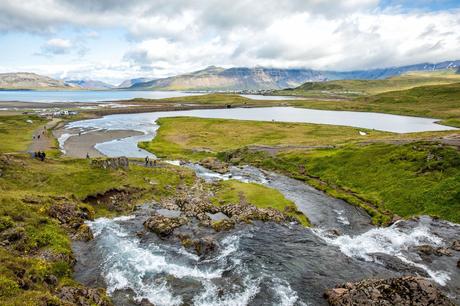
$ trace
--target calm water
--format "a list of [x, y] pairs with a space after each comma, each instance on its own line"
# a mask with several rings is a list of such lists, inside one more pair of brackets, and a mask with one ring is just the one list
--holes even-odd
[[[175, 91], [136, 91], [114, 90], [108, 90], [106, 91], [0, 91], [0, 101], [42, 102], [46, 103], [59, 102], [93, 102], [110, 101], [129, 100], [135, 98], [158, 99], [178, 97], [199, 95], [203, 95], [206, 93], [198, 93]], [[250, 99], [259, 100], [288, 100], [299, 99], [295, 97], [272, 96], [250, 95], [241, 95]]]
[[139, 141], [146, 141], [153, 138], [158, 127], [156, 120], [163, 117], [187, 116], [205, 118], [237, 119], [239, 120], [274, 121], [339, 125], [401, 133], [428, 131], [451, 130], [455, 128], [435, 124], [435, 119], [374, 113], [339, 111], [329, 111], [287, 107], [271, 107], [267, 108], [246, 108], [180, 111], [111, 115], [96, 119], [73, 122], [68, 125], [69, 128], [118, 130], [133, 130], [143, 132], [144, 135], [115, 140], [96, 145], [97, 149], [105, 155], [112, 156], [145, 157], [147, 153], [136, 146]]

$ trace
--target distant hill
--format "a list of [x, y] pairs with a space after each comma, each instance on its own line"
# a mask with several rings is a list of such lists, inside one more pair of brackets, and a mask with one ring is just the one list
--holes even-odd
[[402, 75], [408, 72], [418, 71], [425, 72], [445, 70], [447, 69], [454, 70], [460, 68], [460, 60], [455, 61], [447, 61], [435, 64], [425, 63], [414, 65], [376, 69], [349, 71], [326, 71], [307, 69], [282, 69], [258, 67], [252, 68], [232, 68], [226, 69], [219, 67], [211, 66], [203, 70], [171, 77], [148, 81], [135, 83], [129, 87], [130, 89], [143, 90], [221, 90], [225, 91], [240, 90], [259, 90], [280, 89], [296, 87], [306, 82], [315, 82], [335, 80], [377, 80]]
[[64, 81], [54, 79], [46, 76], [40, 75], [33, 73], [21, 72], [16, 73], [0, 73], [0, 89], [40, 89], [44, 90], [61, 89], [71, 89], [73, 88], [70, 84], [65, 84]]
[[134, 78], [136, 79], [131, 79], [123, 81], [122, 83], [117, 86], [117, 88], [127, 88], [131, 87], [136, 84], [149, 82], [155, 80], [151, 78]]
[[450, 69], [424, 72], [409, 72], [402, 75], [385, 79], [369, 80], [340, 80], [321, 82], [307, 82], [295, 88], [279, 90], [273, 94], [302, 96], [315, 98], [316, 97], [349, 97], [388, 92], [388, 91], [403, 90], [421, 86], [432, 85], [439, 85], [456, 83], [460, 82], [460, 75], [455, 73], [455, 71]]
[[101, 81], [93, 80], [65, 80], [64, 83], [68, 85], [84, 89], [92, 89], [96, 90], [111, 89], [116, 87], [112, 85]]

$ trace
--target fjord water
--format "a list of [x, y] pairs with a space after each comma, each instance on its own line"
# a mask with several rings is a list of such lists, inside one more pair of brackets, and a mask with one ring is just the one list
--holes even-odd
[[158, 118], [184, 116], [207, 118], [267, 121], [326, 124], [339, 125], [401, 133], [428, 131], [451, 130], [456, 128], [436, 124], [434, 119], [394, 115], [378, 113], [316, 110], [290, 107], [267, 107], [265, 108], [246, 108], [195, 110], [112, 115], [102, 117], [102, 118], [72, 122], [68, 126], [68, 128], [80, 129], [84, 132], [91, 130], [128, 130], [141, 131], [144, 135], [114, 140], [96, 145], [96, 149], [108, 156], [117, 156], [124, 155], [130, 157], [145, 157], [149, 153], [137, 147], [138, 142], [151, 140], [159, 126], [155, 123]]
[[10, 101], [33, 102], [49, 103], [72, 102], [98, 102], [111, 101], [128, 100], [136, 98], [157, 99], [179, 97], [197, 95], [201, 95], [204, 93], [195, 93], [176, 91], [141, 91], [119, 90], [84, 90], [62, 91], [46, 91], [24, 90], [5, 90], [0, 92], [0, 101]]
[[[42, 102], [43, 103], [76, 102], [94, 102], [115, 101], [128, 100], [136, 98], [155, 99], [159, 99], [190, 96], [203, 95], [207, 93], [201, 92], [165, 91], [143, 91], [121, 90], [84, 90], [62, 91], [45, 91], [23, 90], [0, 90], [0, 101]], [[297, 99], [296, 97], [249, 95], [241, 95], [250, 99], [261, 100], [292, 100]]]
[[[277, 189], [297, 204], [300, 209], [308, 215], [315, 227], [307, 229], [295, 224], [280, 225], [272, 223], [259, 223], [239, 225], [235, 230], [219, 233], [193, 224], [181, 229], [183, 233], [198, 233], [203, 236], [212, 236], [218, 244], [218, 250], [210, 255], [201, 258], [182, 247], [178, 241], [160, 239], [153, 233], [137, 234], [143, 230], [142, 223], [156, 209], [155, 205], [144, 205], [130, 216], [111, 219], [101, 218], [89, 223], [96, 239], [87, 243], [78, 242], [73, 245], [77, 256], [76, 279], [88, 285], [106, 286], [116, 305], [135, 305], [144, 299], [158, 305], [327, 305], [322, 296], [325, 289], [349, 281], [356, 281], [365, 278], [382, 278], [414, 273], [432, 278], [445, 292], [458, 301], [460, 274], [454, 270], [458, 255], [433, 258], [431, 263], [422, 260], [414, 249], [420, 245], [444, 246], [449, 241], [460, 235], [460, 227], [449, 223], [424, 217], [417, 220], [401, 221], [387, 228], [377, 228], [370, 225], [368, 216], [359, 209], [324, 194], [304, 184], [278, 174], [261, 171], [253, 167], [231, 168], [229, 173], [221, 175], [193, 164], [188, 164], [199, 176], [208, 181], [233, 178], [244, 182], [257, 182]], [[331, 229], [341, 232], [339, 236], [331, 233]]]

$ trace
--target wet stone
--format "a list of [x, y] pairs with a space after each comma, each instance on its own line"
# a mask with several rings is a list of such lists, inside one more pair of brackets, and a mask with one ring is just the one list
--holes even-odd
[[454, 306], [455, 304], [446, 297], [436, 286], [426, 279], [421, 277], [408, 276], [404, 277], [385, 279], [369, 279], [354, 283], [347, 283], [326, 291], [324, 295], [330, 305], [334, 306], [357, 305], [361, 306], [386, 305], [411, 305], [426, 306], [430, 305], [447, 306]]

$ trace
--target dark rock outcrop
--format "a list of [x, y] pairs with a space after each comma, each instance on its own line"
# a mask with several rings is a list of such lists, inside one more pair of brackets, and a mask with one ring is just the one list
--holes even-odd
[[141, 189], [134, 188], [128, 186], [118, 189], [114, 188], [106, 191], [105, 192], [87, 196], [82, 202], [87, 203], [93, 205], [101, 205], [106, 206], [108, 210], [120, 212], [131, 211], [134, 207], [134, 201], [141, 195], [142, 191]]
[[251, 204], [243, 203], [237, 204], [228, 204], [221, 207], [221, 212], [228, 216], [233, 220], [237, 222], [249, 222], [253, 220], [257, 220], [266, 222], [270, 221], [279, 223], [287, 220], [285, 215], [281, 212], [275, 209], [269, 208], [259, 208]]
[[61, 301], [65, 305], [91, 306], [95, 305], [100, 306], [111, 306], [113, 305], [109, 298], [107, 297], [104, 289], [99, 289], [80, 287], [75, 287], [65, 286], [58, 289], [55, 294]]
[[235, 221], [229, 219], [226, 219], [218, 221], [212, 223], [211, 225], [214, 230], [218, 232], [221, 231], [227, 231], [233, 229], [235, 226]]
[[227, 173], [229, 170], [228, 164], [224, 162], [223, 162], [218, 159], [214, 157], [209, 157], [200, 161], [199, 164], [206, 168], [207, 168], [215, 172], [222, 174]]
[[70, 228], [77, 229], [85, 220], [89, 219], [89, 215], [85, 212], [80, 209], [77, 204], [68, 202], [63, 203], [57, 203], [52, 205], [48, 210], [48, 215], [53, 218], [57, 219], [60, 223]]
[[406, 276], [402, 277], [385, 279], [371, 279], [353, 283], [347, 283], [326, 291], [324, 295], [330, 305], [337, 306], [353, 305], [360, 306], [370, 306], [374, 305], [383, 306], [397, 305], [404, 306], [414, 305], [423, 306], [433, 305], [442, 306], [454, 306], [455, 304], [451, 301], [435, 286], [425, 278], [412, 276]]
[[111, 169], [113, 170], [118, 169], [128, 169], [129, 167], [129, 162], [128, 158], [124, 157], [118, 157], [114, 158], [94, 159], [91, 160], [91, 166], [96, 167], [94, 168]]
[[89, 241], [93, 239], [93, 234], [89, 226], [85, 224], [82, 224], [77, 230], [75, 234], [71, 237], [75, 240], [84, 241], [86, 242]]
[[428, 245], [422, 245], [417, 247], [417, 249], [419, 253], [429, 256], [429, 255], [444, 256], [452, 256], [452, 254], [450, 250], [444, 247], [436, 247], [438, 248]]

